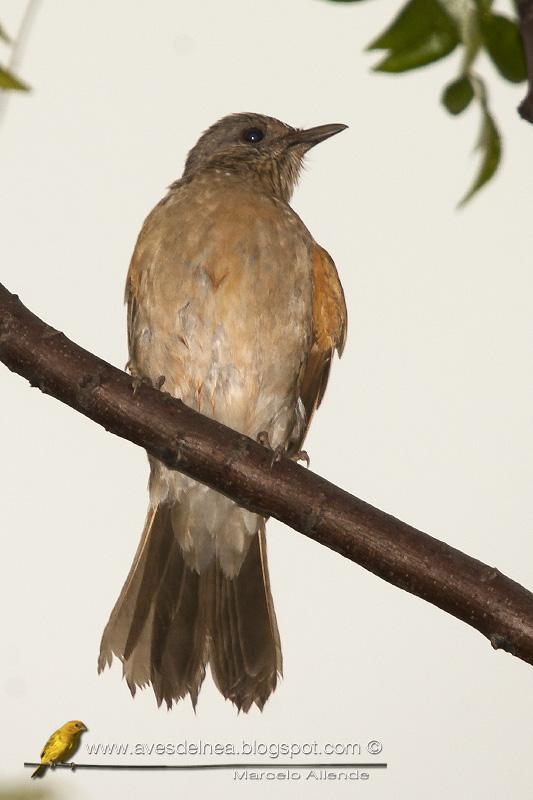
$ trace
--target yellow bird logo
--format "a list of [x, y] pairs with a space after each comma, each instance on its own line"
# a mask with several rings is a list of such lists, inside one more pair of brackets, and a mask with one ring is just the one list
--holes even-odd
[[41, 765], [35, 770], [31, 776], [32, 778], [43, 777], [48, 767], [54, 765], [59, 762], [66, 762], [77, 750], [79, 746], [81, 734], [88, 730], [85, 724], [78, 720], [72, 720], [67, 722], [54, 732], [50, 736], [41, 753]]

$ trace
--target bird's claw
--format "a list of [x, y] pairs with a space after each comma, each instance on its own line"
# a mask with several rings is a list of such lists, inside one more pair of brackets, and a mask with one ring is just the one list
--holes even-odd
[[272, 451], [272, 455], [270, 463], [270, 468], [272, 468], [274, 464], [281, 460], [285, 454], [285, 445], [278, 445], [277, 447], [273, 448], [271, 444], [269, 435], [267, 431], [261, 431], [257, 436], [257, 441], [261, 444], [268, 449]]
[[142, 379], [137, 377], [133, 377], [132, 380], [133, 394], [135, 395], [142, 384]]
[[266, 431], [260, 431], [257, 435], [257, 440], [260, 444], [269, 449], [272, 449], [268, 432]]
[[307, 468], [311, 467], [310, 466], [310, 458], [306, 450], [302, 450], [297, 452], [290, 456], [290, 459], [297, 463], [301, 461], [301, 462], [305, 462]]
[[272, 468], [274, 464], [278, 462], [282, 459], [285, 454], [285, 447], [282, 445], [278, 445], [272, 452], [272, 456], [270, 464], [270, 468]]

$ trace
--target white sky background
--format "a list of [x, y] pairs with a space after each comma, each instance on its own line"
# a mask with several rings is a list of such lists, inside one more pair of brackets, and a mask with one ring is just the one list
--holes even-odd
[[[453, 210], [478, 165], [470, 153], [478, 128], [478, 109], [452, 120], [439, 106], [440, 89], [454, 74], [456, 58], [405, 77], [373, 76], [364, 47], [389, 21], [401, 2], [379, 1], [345, 5], [309, 0], [154, 2], [44, 0], [32, 32], [21, 75], [35, 88], [30, 96], [13, 96], [1, 128], [1, 280], [34, 311], [82, 345], [120, 367], [126, 362], [125, 312], [121, 301], [127, 265], [143, 218], [181, 171], [185, 155], [206, 126], [230, 111], [260, 111], [299, 126], [345, 121], [351, 128], [313, 151], [292, 204], [315, 236], [334, 256], [344, 285], [350, 317], [348, 343], [307, 442], [314, 470], [362, 498], [498, 568], [533, 588], [533, 547], [530, 490], [533, 475], [531, 338], [532, 328], [531, 228], [533, 131], [514, 111], [524, 91], [505, 84], [484, 64], [506, 148], [504, 165], [496, 181], [460, 214]], [[529, 797], [533, 710], [533, 668], [491, 647], [476, 631], [276, 522], [268, 523], [271, 575], [284, 652], [285, 678], [264, 711], [238, 716], [206, 680], [195, 717], [189, 704], [157, 710], [151, 690], [131, 699], [118, 663], [101, 677], [95, 673], [100, 636], [132, 560], [146, 511], [147, 462], [143, 453], [0, 368], [2, 413], [0, 602], [3, 610], [0, 654], [0, 781], [33, 787], [21, 762], [36, 758], [48, 734], [67, 719], [82, 718], [90, 728], [84, 742], [168, 742], [361, 743], [381, 739], [389, 771], [372, 773], [368, 783], [234, 783], [232, 773], [55, 772], [44, 781], [56, 798], [189, 797], [194, 792], [221, 797], [363, 796], [371, 798]], [[3, 0], [0, 21], [15, 32], [23, 3]]]

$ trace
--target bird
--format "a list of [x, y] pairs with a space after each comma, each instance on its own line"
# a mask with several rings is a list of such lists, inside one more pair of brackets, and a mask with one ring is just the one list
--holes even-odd
[[78, 720], [72, 720], [65, 723], [51, 735], [44, 746], [40, 756], [41, 760], [41, 765], [32, 773], [31, 778], [43, 777], [48, 767], [59, 762], [66, 762], [77, 750], [79, 746], [82, 733], [88, 730], [85, 724]]
[[[226, 116], [207, 129], [187, 155], [182, 177], [175, 181], [145, 220], [135, 246], [126, 281], [129, 370], [134, 379], [150, 382], [194, 409], [270, 447], [277, 457], [298, 458], [313, 414], [323, 398], [334, 353], [342, 354], [347, 332], [347, 312], [343, 290], [332, 257], [316, 241], [289, 203], [308, 150], [348, 127], [332, 123], [302, 130], [260, 113], [239, 113]], [[282, 653], [268, 570], [264, 518], [149, 456], [149, 506], [144, 530], [128, 576], [103, 633], [98, 664], [99, 673], [118, 657], [132, 697], [138, 688], [152, 686], [157, 702], [169, 708], [188, 695], [195, 709], [208, 664], [216, 687], [241, 712], [263, 708], [282, 674]]]

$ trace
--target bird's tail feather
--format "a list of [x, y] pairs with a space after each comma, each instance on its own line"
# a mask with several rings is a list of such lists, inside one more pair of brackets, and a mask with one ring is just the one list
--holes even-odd
[[37, 767], [35, 771], [32, 773], [31, 778], [42, 778], [46, 772], [48, 765], [46, 764], [41, 764], [41, 765]]
[[164, 701], [170, 709], [173, 703], [189, 694], [195, 707], [208, 661], [218, 690], [241, 710], [248, 711], [254, 702], [261, 709], [275, 687], [282, 669], [281, 648], [268, 577], [264, 522], [252, 539], [248, 551], [238, 575], [232, 579], [226, 577], [218, 563], [214, 562], [200, 574], [186, 565], [172, 526], [171, 505], [162, 504], [149, 512], [142, 538], [129, 574], [103, 634], [98, 667], [100, 671], [112, 662], [113, 653], [123, 662], [123, 671], [132, 694], [139, 688], [151, 683], [159, 705]]
[[254, 702], [261, 709], [276, 686], [278, 674], [282, 674], [282, 658], [280, 641], [270, 587], [266, 554], [266, 545], [264, 521], [259, 530], [253, 539], [240, 571], [234, 579], [226, 578], [217, 565], [211, 573], [213, 596], [210, 602], [211, 635], [210, 654], [210, 666], [215, 683], [223, 695], [230, 700], [241, 710], [248, 711]]

